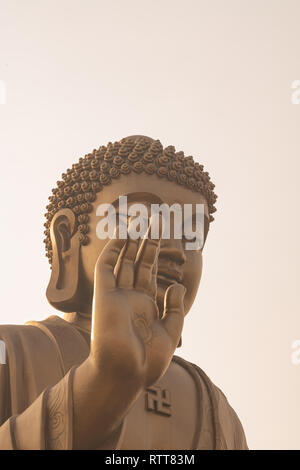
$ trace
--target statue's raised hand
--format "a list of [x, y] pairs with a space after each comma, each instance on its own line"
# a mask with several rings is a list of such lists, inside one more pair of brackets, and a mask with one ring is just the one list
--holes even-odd
[[156, 269], [159, 252], [160, 240], [148, 238], [149, 232], [140, 244], [135, 239], [110, 239], [99, 257], [95, 267], [91, 353], [90, 357], [99, 369], [105, 371], [108, 376], [117, 374], [119, 378], [139, 381], [142, 386], [147, 386], [155, 382], [166, 370], [180, 339], [184, 317], [183, 299], [186, 288], [181, 284], [175, 283], [168, 287], [165, 296], [165, 308], [161, 318], [155, 301], [156, 291]]

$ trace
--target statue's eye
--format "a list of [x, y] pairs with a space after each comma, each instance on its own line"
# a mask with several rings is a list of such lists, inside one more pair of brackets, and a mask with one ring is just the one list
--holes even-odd
[[121, 213], [117, 213], [117, 224], [121, 230], [122, 229], [123, 229], [123, 233], [129, 229], [129, 225], [131, 220], [133, 221], [136, 220], [136, 221], [133, 226], [132, 228], [131, 226], [130, 236], [134, 238], [134, 239], [138, 239], [142, 238], [146, 235], [149, 225], [149, 219], [141, 216], [138, 217], [127, 214]]
[[203, 248], [205, 240], [205, 225], [204, 218], [199, 214], [194, 214], [193, 216], [185, 219], [183, 226], [183, 233], [184, 249], [187, 251], [191, 250], [194, 251], [199, 251]]
[[198, 251], [202, 249], [204, 240], [204, 235], [201, 229], [196, 232], [192, 228], [189, 230], [185, 227], [182, 238], [184, 245], [184, 249], [187, 251], [191, 250], [194, 251]]
[[183, 241], [194, 242], [197, 240], [197, 236], [196, 235], [191, 237], [184, 235], [183, 234], [182, 239]]
[[129, 215], [127, 214], [121, 213], [117, 213], [116, 216], [117, 216], [117, 220], [120, 225], [126, 225], [127, 227], [129, 219]]
[[202, 240], [201, 242], [201, 237], [195, 236], [191, 238], [189, 238], [185, 236], [183, 236], [184, 245], [184, 249], [187, 251], [195, 251], [199, 252], [202, 249], [203, 245]]

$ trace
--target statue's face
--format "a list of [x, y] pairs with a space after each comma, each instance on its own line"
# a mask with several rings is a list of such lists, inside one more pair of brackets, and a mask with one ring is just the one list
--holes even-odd
[[[135, 203], [142, 203], [150, 208], [151, 203], [165, 203], [170, 206], [175, 203], [180, 204], [183, 208], [183, 204], [193, 204], [193, 212], [196, 208], [196, 204], [204, 204], [205, 221], [209, 220], [208, 208], [205, 199], [202, 195], [187, 188], [154, 175], [140, 174], [128, 174], [121, 177], [105, 187], [97, 194], [97, 198], [93, 204], [93, 211], [90, 215], [89, 228], [89, 244], [81, 247], [81, 277], [84, 281], [87, 296], [91, 299], [93, 291], [94, 268], [98, 258], [109, 238], [101, 239], [96, 235], [96, 227], [102, 217], [96, 214], [96, 210], [99, 205], [105, 203], [114, 204], [117, 209], [119, 196], [128, 196], [128, 207]], [[162, 312], [164, 295], [167, 288], [171, 283], [179, 280], [186, 287], [185, 304], [185, 314], [189, 311], [195, 298], [201, 277], [202, 269], [202, 250], [185, 250], [185, 240], [174, 238], [172, 228], [170, 239], [162, 239], [158, 261], [157, 292], [157, 301], [160, 312]]]

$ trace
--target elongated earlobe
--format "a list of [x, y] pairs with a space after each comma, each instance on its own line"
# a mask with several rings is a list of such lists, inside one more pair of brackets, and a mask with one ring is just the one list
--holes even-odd
[[51, 305], [57, 309], [66, 312], [70, 312], [75, 311], [78, 306], [79, 298], [79, 274], [80, 252], [80, 243], [79, 239], [80, 233], [76, 231], [76, 221], [74, 213], [69, 209], [62, 209], [55, 214], [51, 222], [50, 233], [53, 253], [52, 264], [52, 272], [46, 294], [48, 300]]

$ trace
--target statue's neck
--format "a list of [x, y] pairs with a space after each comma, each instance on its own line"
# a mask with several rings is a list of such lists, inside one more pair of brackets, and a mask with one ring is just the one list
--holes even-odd
[[64, 315], [64, 319], [70, 323], [71, 323], [78, 329], [84, 332], [89, 334], [91, 330], [91, 317], [90, 315], [77, 312], [73, 312], [71, 313], [65, 313]]

